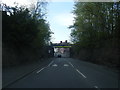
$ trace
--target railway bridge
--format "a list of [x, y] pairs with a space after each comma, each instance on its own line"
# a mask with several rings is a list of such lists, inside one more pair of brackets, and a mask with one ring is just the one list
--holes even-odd
[[51, 43], [51, 44], [48, 48], [48, 55], [51, 57], [58, 57], [60, 54], [60, 56], [66, 58], [64, 57], [68, 58], [66, 57], [71, 57], [71, 49], [72, 45], [71, 44], [67, 42], [67, 40], [64, 42], [60, 41], [60, 43]]

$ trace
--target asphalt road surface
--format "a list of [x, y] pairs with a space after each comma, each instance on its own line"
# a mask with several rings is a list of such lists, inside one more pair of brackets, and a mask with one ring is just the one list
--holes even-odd
[[37, 70], [36, 70], [27, 76], [23, 78], [9, 86], [6, 88], [94, 88], [98, 89], [103, 88], [118, 88], [118, 74], [106, 68], [104, 68], [101, 66], [100, 66], [86, 62], [80, 61], [81, 60], [77, 60], [70, 58], [53, 58], [50, 63], [46, 66]]

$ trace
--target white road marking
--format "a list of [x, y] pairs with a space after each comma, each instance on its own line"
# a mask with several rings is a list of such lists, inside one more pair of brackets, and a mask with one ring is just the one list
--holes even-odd
[[86, 76], [81, 73], [78, 69], [75, 70], [85, 78], [88, 78]]
[[73, 64], [70, 62], [68, 63], [74, 68]]
[[57, 67], [59, 65], [55, 64], [51, 66]]
[[64, 66], [70, 66], [68, 64], [64, 64]]
[[49, 67], [53, 62], [52, 60], [51, 63], [47, 66]]
[[45, 67], [43, 68], [36, 72], [36, 73], [40, 73]]
[[93, 87], [97, 88], [99, 87], [95, 86]]

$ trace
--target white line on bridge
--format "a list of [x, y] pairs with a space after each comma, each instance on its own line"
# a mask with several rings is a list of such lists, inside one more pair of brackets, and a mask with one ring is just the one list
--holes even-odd
[[77, 69], [75, 70], [85, 78], [88, 78], [83, 74]]
[[45, 67], [43, 68], [36, 72], [36, 73], [40, 73]]

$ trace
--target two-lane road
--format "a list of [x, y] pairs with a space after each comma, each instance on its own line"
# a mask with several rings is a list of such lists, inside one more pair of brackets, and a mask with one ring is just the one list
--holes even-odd
[[111, 71], [109, 71], [97, 65], [96, 65], [81, 61], [69, 58], [53, 58], [51, 62], [48, 65], [33, 72], [29, 75], [25, 77], [13, 84], [6, 88], [99, 88], [118, 88], [118, 77], [117, 73], [115, 73]]

